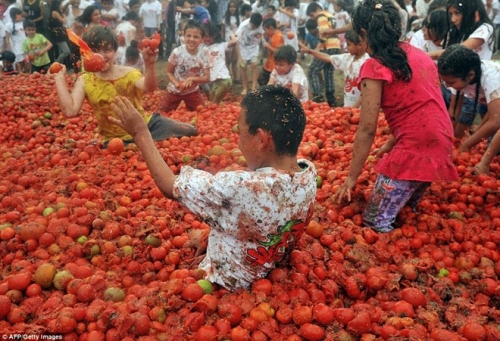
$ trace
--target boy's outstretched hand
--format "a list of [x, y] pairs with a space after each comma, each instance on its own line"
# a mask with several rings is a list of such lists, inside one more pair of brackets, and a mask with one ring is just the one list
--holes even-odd
[[116, 97], [115, 103], [111, 104], [112, 111], [114, 111], [118, 118], [116, 118], [108, 115], [108, 119], [122, 128], [133, 137], [135, 137], [139, 131], [144, 130], [148, 131], [148, 129], [144, 119], [142, 116], [133, 105], [126, 97]]

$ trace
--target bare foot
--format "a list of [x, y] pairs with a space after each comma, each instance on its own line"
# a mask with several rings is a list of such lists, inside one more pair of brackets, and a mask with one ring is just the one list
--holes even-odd
[[489, 165], [483, 165], [480, 163], [478, 163], [474, 168], [475, 172], [478, 174], [488, 174], [489, 172]]

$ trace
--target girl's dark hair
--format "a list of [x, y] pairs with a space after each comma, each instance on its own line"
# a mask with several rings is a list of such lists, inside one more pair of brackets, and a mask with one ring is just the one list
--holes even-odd
[[401, 19], [397, 9], [390, 0], [366, 0], [361, 2], [354, 8], [352, 24], [354, 31], [361, 36], [366, 36], [367, 44], [372, 49], [371, 57], [376, 58], [383, 65], [390, 69], [398, 80], [410, 81], [412, 75], [412, 71], [408, 63], [408, 59], [406, 54], [399, 44], [399, 39], [401, 35]]
[[19, 8], [15, 7], [13, 7], [10, 11], [9, 13], [12, 20], [13, 27], [12, 30], [12, 35], [16, 35], [17, 32], [15, 28], [16, 20], [16, 16], [22, 14], [22, 12]]
[[241, 3], [240, 10], [240, 15], [244, 17], [247, 12], [251, 12], [252, 10], [252, 9], [251, 5], [244, 3], [242, 5]]
[[229, 10], [230, 5], [233, 4], [236, 6], [236, 11], [234, 15], [236, 18], [236, 23], [238, 28], [240, 24], [240, 15], [238, 9], [238, 4], [235, 0], [231, 0], [228, 4], [228, 7], [225, 14], [225, 18], [224, 20], [227, 27], [229, 27], [231, 24], [231, 17], [232, 15]]
[[139, 16], [136, 12], [132, 11], [128, 11], [126, 15], [122, 17], [122, 21], [128, 21], [132, 20], [138, 22], [140, 21]]
[[110, 46], [116, 51], [118, 48], [118, 40], [115, 32], [110, 28], [106, 26], [96, 25], [87, 31], [83, 34], [82, 38], [88, 45], [92, 50], [97, 50], [104, 46]]
[[427, 18], [424, 21], [426, 27], [427, 27], [429, 34], [432, 34], [434, 40], [440, 40], [445, 39], [448, 33], [448, 27], [447, 23], [449, 20], [449, 16], [448, 12], [444, 9], [438, 9], [428, 14]]
[[[456, 44], [448, 47], [439, 59], [438, 62], [438, 71], [440, 75], [446, 76], [457, 77], [465, 81], [472, 70], [475, 74], [475, 78], [470, 81], [470, 85], [476, 83], [474, 109], [474, 114], [476, 113], [477, 109], [480, 86], [480, 82], [482, 74], [481, 61], [478, 54], [460, 44]], [[456, 100], [453, 110], [453, 115], [457, 108], [458, 100]], [[457, 91], [456, 98], [458, 99], [461, 91]]]
[[216, 43], [222, 43], [224, 40], [221, 35], [220, 31], [217, 27], [212, 21], [208, 21], [208, 22], [204, 24], [205, 28], [205, 34], [213, 38], [213, 42]]
[[51, 13], [53, 11], [59, 12], [58, 13], [62, 14], [62, 12], [60, 6], [62, 2], [62, 0], [53, 0], [50, 6]]
[[297, 59], [297, 52], [296, 52], [294, 47], [288, 44], [286, 44], [277, 48], [274, 55], [274, 60], [277, 61], [285, 61], [289, 64], [295, 64], [295, 63]]
[[[80, 16], [78, 16], [75, 20], [79, 22], [85, 26], [89, 24], [91, 21], [92, 15], [95, 10], [100, 10], [97, 6], [93, 5], [89, 5], [91, 6], [86, 7]], [[56, 1], [60, 1], [58, 0], [53, 0]]]
[[345, 39], [350, 41], [351, 42], [355, 44], [360, 44], [360, 37], [352, 28], [345, 33]]
[[139, 58], [140, 52], [138, 49], [138, 42], [137, 40], [133, 40], [130, 42], [130, 46], [128, 47], [127, 48], [125, 52], [125, 57], [128, 58]]
[[245, 121], [248, 125], [250, 134], [254, 136], [259, 128], [270, 133], [274, 142], [276, 154], [293, 156], [297, 154], [298, 148], [302, 140], [306, 122], [306, 117], [302, 106], [298, 98], [288, 89], [278, 85], [266, 85], [248, 93], [242, 100], [241, 105], [246, 110]]
[[186, 24], [184, 28], [184, 32], [185, 32], [189, 29], [196, 29], [200, 30], [201, 36], [204, 37], [205, 33], [204, 25], [200, 22], [192, 19], [189, 19]]
[[[493, 25], [487, 14], [485, 7], [481, 0], [448, 0], [447, 6], [447, 10], [453, 7], [462, 14], [462, 21], [459, 29], [448, 20], [448, 26], [449, 34], [443, 43], [443, 47], [446, 48], [451, 45], [461, 43], [469, 38], [470, 35], [480, 26], [485, 23], [490, 24], [493, 28]], [[488, 41], [488, 45], [490, 45], [494, 42], [495, 36], [494, 29]], [[476, 23], [476, 11], [479, 15], [479, 19]]]

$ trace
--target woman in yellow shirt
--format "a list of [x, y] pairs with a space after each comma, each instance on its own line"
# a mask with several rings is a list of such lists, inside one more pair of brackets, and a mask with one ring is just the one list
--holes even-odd
[[77, 116], [86, 98], [89, 102], [98, 123], [99, 131], [103, 137], [105, 149], [112, 138], [119, 138], [128, 143], [134, 142], [132, 137], [119, 126], [110, 121], [108, 117], [116, 116], [110, 106], [118, 96], [127, 97], [144, 118], [154, 140], [163, 140], [171, 137], [194, 136], [198, 133], [194, 126], [166, 118], [156, 113], [152, 114], [146, 113], [142, 107], [141, 98], [144, 92], [150, 92], [157, 89], [157, 82], [154, 64], [157, 56], [157, 51], [153, 51], [148, 48], [144, 50], [143, 56], [145, 67], [145, 74], [131, 67], [114, 65], [115, 56], [118, 46], [116, 34], [109, 28], [104, 26], [96, 26], [83, 34], [83, 39], [95, 53], [100, 53], [107, 63], [102, 71], [94, 73], [84, 73], [79, 76], [71, 93], [69, 90], [64, 76], [66, 71], [65, 67], [54, 76], [56, 86], [62, 111], [68, 117]]

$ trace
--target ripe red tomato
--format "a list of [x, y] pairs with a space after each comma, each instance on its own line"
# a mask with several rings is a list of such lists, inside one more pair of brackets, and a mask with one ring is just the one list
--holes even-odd
[[101, 54], [95, 53], [94, 52], [90, 58], [84, 58], [83, 61], [84, 69], [89, 72], [99, 72], [103, 70], [105, 68], [106, 62], [104, 58]]
[[106, 150], [111, 154], [114, 155], [118, 155], [122, 153], [124, 149], [124, 141], [119, 138], [113, 138], [113, 139], [109, 141], [108, 145]]
[[140, 49], [146, 48], [148, 47], [153, 51], [157, 49], [161, 41], [161, 37], [159, 33], [155, 32], [152, 36], [144, 38], [138, 45], [139, 50]]
[[287, 34], [287, 38], [289, 39], [293, 39], [295, 36], [293, 32], [289, 31]]
[[49, 71], [52, 75], [53, 74], [57, 73], [62, 70], [63, 66], [63, 65], [57, 62], [55, 62], [50, 66]]
[[325, 332], [323, 328], [317, 325], [309, 323], [305, 323], [307, 324], [302, 325], [299, 332], [300, 336], [302, 336], [305, 340], [310, 341], [318, 341], [323, 339], [324, 335]]

